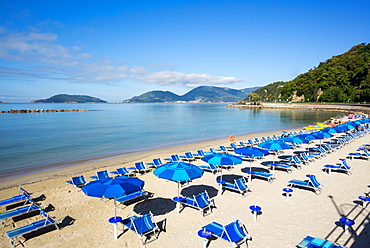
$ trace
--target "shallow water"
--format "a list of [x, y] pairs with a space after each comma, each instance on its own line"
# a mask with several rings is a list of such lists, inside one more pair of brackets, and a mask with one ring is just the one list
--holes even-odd
[[338, 114], [337, 112], [292, 110], [251, 109], [243, 109], [227, 108], [225, 104], [205, 104], [179, 103], [164, 104], [0, 104], [0, 110], [21, 109], [81, 109], [94, 111], [37, 113], [0, 113], [0, 135], [1, 139], [0, 148], [1, 153], [0, 160], [0, 180], [11, 177], [14, 172], [23, 172], [50, 165], [50, 169], [55, 169], [55, 165], [88, 159], [119, 155], [192, 143], [252, 133], [257, 133], [301, 127], [319, 121], [323, 121]]

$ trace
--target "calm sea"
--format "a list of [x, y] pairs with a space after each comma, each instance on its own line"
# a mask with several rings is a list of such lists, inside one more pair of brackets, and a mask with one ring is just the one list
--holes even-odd
[[180, 104], [0, 104], [0, 110], [21, 109], [75, 109], [94, 110], [83, 112], [31, 113], [0, 113], [0, 135], [1, 139], [0, 148], [0, 180], [8, 179], [19, 175], [39, 171], [52, 170], [70, 165], [68, 163], [90, 159], [133, 153], [154, 149], [170, 147], [185, 144], [246, 134], [302, 127], [317, 121], [322, 121], [338, 114], [337, 112], [290, 110], [251, 110], [227, 108], [225, 104]]

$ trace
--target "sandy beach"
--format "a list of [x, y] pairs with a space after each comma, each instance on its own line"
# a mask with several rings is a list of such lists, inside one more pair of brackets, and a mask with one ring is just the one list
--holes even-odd
[[[166, 248], [181, 247], [202, 247], [202, 239], [196, 234], [201, 227], [215, 221], [224, 225], [238, 219], [245, 225], [252, 238], [248, 243], [249, 247], [269, 247], [273, 248], [286, 247], [295, 247], [302, 239], [308, 235], [334, 241], [347, 247], [370, 248], [370, 207], [368, 203], [364, 209], [357, 198], [370, 191], [370, 161], [360, 159], [346, 160], [353, 169], [351, 176], [341, 173], [333, 172], [329, 174], [322, 171], [324, 165], [338, 163], [340, 158], [346, 158], [348, 153], [354, 152], [363, 144], [369, 143], [369, 134], [356, 139], [337, 151], [311, 163], [300, 170], [294, 169], [291, 174], [279, 170], [275, 170], [276, 180], [271, 184], [262, 179], [254, 179], [248, 182], [251, 192], [244, 198], [236, 192], [226, 191], [222, 195], [218, 195], [219, 185], [215, 182], [218, 176], [206, 171], [202, 178], [195, 180], [180, 190], [183, 195], [193, 195], [206, 190], [217, 206], [210, 215], [203, 217], [200, 211], [189, 207], [184, 208], [180, 214], [176, 214], [176, 205], [171, 199], [177, 195], [177, 183], [158, 178], [151, 173], [137, 176], [145, 182], [144, 190], [153, 194], [148, 200], [133, 203], [122, 209], [117, 209], [117, 215], [125, 218], [151, 211], [161, 230], [158, 239], [145, 246]], [[133, 231], [122, 232], [122, 225], [118, 225], [120, 234], [116, 241], [113, 237], [113, 225], [107, 220], [114, 215], [112, 200], [104, 202], [97, 198], [90, 197], [65, 182], [72, 176], [85, 174], [86, 178], [94, 175], [96, 171], [104, 169], [111, 171], [121, 167], [132, 167], [134, 162], [151, 162], [155, 158], [168, 158], [172, 153], [181, 155], [189, 151], [194, 152], [199, 149], [206, 149], [230, 144], [226, 138], [221, 140], [217, 140], [152, 151], [86, 163], [58, 170], [34, 174], [0, 182], [0, 199], [4, 199], [17, 195], [19, 186], [29, 191], [48, 212], [52, 216], [61, 221], [60, 230], [51, 227], [25, 236], [24, 247], [74, 247], [142, 247], [141, 241]], [[288, 202], [282, 192], [289, 180], [296, 179], [305, 180], [307, 174], [315, 174], [324, 188], [319, 196], [309, 190], [295, 188]], [[0, 247], [12, 247], [4, 233], [37, 220], [37, 214], [24, 219], [18, 218], [14, 221], [8, 220], [6, 226], [2, 228]], [[250, 166], [250, 162], [244, 161], [241, 165], [237, 165], [233, 170], [223, 172], [224, 177], [242, 176], [249, 177], [241, 170]], [[337, 221], [342, 217], [347, 217], [356, 221], [349, 233], [345, 234], [342, 226]], [[251, 138], [281, 134], [281, 132], [270, 132], [236, 137], [236, 141], [245, 141]], [[208, 246], [214, 248], [233, 247], [222, 239], [211, 239]], [[255, 222], [248, 206], [259, 205], [263, 210]], [[273, 156], [269, 155], [262, 160], [253, 162], [252, 167], [267, 167], [261, 164], [273, 160]], [[276, 160], [306, 149], [306, 143], [300, 149], [284, 151]], [[197, 165], [206, 164], [202, 160], [192, 162]], [[316, 140], [310, 147], [320, 142]], [[6, 211], [3, 206], [1, 212]]]

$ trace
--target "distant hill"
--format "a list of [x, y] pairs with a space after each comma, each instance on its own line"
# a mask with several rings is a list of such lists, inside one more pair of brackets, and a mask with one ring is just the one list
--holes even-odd
[[49, 98], [32, 101], [32, 103], [107, 103], [107, 101], [102, 100], [98, 98], [84, 95], [71, 95], [63, 94], [59, 94]]
[[321, 63], [316, 67], [288, 82], [279, 82], [268, 85], [259, 89], [248, 95], [245, 101], [280, 101], [303, 102], [369, 102], [370, 98], [370, 44], [363, 43], [353, 47], [347, 52], [333, 57]]
[[176, 102], [180, 101], [191, 102], [237, 102], [247, 97], [248, 94], [259, 88], [260, 87], [255, 87], [239, 90], [222, 87], [206, 86], [200, 86], [193, 89], [187, 93], [181, 96], [169, 91], [151, 91], [143, 94], [139, 96], [136, 96], [126, 101], [129, 102], [144, 102], [148, 103], [157, 102]]

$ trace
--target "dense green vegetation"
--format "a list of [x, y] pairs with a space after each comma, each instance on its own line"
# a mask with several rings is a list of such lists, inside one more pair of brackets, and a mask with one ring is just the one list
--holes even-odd
[[99, 103], [105, 103], [107, 102], [98, 98], [84, 95], [71, 95], [63, 94], [59, 94], [46, 99], [44, 99], [33, 101], [35, 103], [92, 103], [90, 102]]
[[250, 94], [246, 101], [258, 101], [258, 98], [263, 101], [281, 101], [304, 102], [368, 102], [370, 99], [370, 44], [363, 43], [353, 47], [347, 52], [341, 55], [335, 56], [320, 64], [312, 70], [298, 76], [291, 81], [284, 83], [282, 87], [275, 83], [265, 86]]
[[219, 87], [209, 86], [200, 86], [196, 88], [181, 96], [171, 92], [167, 91], [151, 91], [143, 94], [139, 96], [136, 96], [128, 100], [128, 102], [175, 102], [179, 101], [192, 102], [235, 102], [239, 101], [247, 96], [251, 92], [255, 90], [260, 87], [247, 88], [240, 90]]

